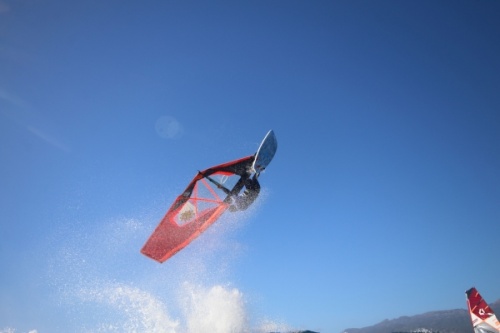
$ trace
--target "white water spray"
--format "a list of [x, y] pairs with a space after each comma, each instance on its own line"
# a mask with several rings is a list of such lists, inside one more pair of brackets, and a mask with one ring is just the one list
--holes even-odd
[[[122, 332], [139, 333], [234, 333], [286, 331], [286, 325], [280, 325], [268, 320], [252, 322], [248, 316], [247, 303], [244, 293], [226, 281], [229, 262], [234, 260], [240, 246], [227, 235], [237, 229], [238, 221], [233, 219], [220, 221], [167, 263], [160, 265], [139, 254], [138, 250], [151, 231], [154, 221], [145, 225], [137, 219], [118, 219], [99, 224], [97, 230], [90, 230], [87, 225], [64, 232], [56, 238], [65, 240], [57, 248], [49, 275], [61, 297], [61, 303], [72, 318], [68, 331], [88, 333]], [[247, 218], [251, 210], [238, 218]]]

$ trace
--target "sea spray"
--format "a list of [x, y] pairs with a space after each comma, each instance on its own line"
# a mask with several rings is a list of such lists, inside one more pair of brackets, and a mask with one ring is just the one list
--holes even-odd
[[[156, 333], [177, 333], [178, 321], [172, 320], [169, 315], [166, 307], [164, 303], [153, 295], [137, 288], [120, 283], [114, 284], [105, 284], [96, 289], [84, 289], [80, 291], [79, 295], [82, 300], [87, 301], [92, 301], [105, 304], [109, 306], [110, 310], [115, 310], [119, 314], [121, 314], [121, 318], [112, 322], [100, 323], [97, 329], [98, 332], [133, 332]], [[107, 313], [111, 315], [111, 311]]]
[[106, 319], [102, 318], [97, 326], [85, 331], [92, 332], [176, 333], [208, 332], [215, 333], [241, 333], [250, 332], [246, 313], [244, 295], [238, 289], [220, 285], [207, 287], [186, 282], [181, 286], [177, 301], [172, 299], [172, 303], [182, 309], [183, 314], [180, 319], [173, 320], [167, 310], [166, 304], [153, 295], [140, 289], [119, 283], [115, 284], [103, 284], [97, 288], [80, 290], [78, 297], [84, 302], [91, 302], [103, 304], [107, 307], [102, 310], [105, 314]]
[[251, 209], [243, 214], [228, 215], [224, 217], [181, 252], [166, 263], [161, 265], [141, 255], [138, 250], [158, 221], [147, 218], [120, 218], [107, 220], [97, 223], [76, 223], [58, 233], [56, 240], [50, 247], [52, 257], [49, 263], [49, 279], [59, 295], [61, 308], [61, 322], [68, 318], [64, 327], [66, 331], [88, 333], [118, 332], [133, 333], [237, 333], [283, 331], [285, 325], [277, 324], [270, 320], [249, 322], [246, 295], [228, 282], [231, 264], [242, 252], [242, 246], [230, 236], [253, 213]]
[[237, 288], [228, 288], [220, 285], [216, 285], [211, 287], [195, 286], [187, 282], [183, 284], [184, 296], [184, 303], [180, 306], [184, 309], [187, 327], [187, 332], [237, 333], [247, 332], [248, 322], [246, 314], [244, 296]]

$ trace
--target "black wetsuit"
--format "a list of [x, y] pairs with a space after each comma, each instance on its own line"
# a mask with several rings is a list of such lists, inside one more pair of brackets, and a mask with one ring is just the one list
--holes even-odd
[[243, 193], [238, 195], [234, 197], [234, 200], [232, 204], [229, 208], [230, 211], [246, 210], [257, 198], [260, 192], [261, 187], [255, 174], [254, 177], [246, 179], [244, 183], [245, 189]]

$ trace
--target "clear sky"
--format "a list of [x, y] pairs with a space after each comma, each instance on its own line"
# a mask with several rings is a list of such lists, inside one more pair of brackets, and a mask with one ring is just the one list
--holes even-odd
[[[500, 1], [234, 1], [0, 0], [0, 328], [1, 332], [241, 332], [298, 328], [337, 333], [346, 328], [372, 325], [383, 320], [437, 310], [465, 308], [465, 290], [475, 285], [489, 303], [499, 298], [500, 167]], [[187, 248], [160, 266], [138, 252], [171, 203], [198, 170], [252, 154], [269, 128], [275, 130], [279, 143], [277, 155], [261, 178], [263, 194], [247, 214], [227, 215]]]

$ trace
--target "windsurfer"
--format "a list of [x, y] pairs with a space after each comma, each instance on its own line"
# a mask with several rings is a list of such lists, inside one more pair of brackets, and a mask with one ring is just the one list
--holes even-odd
[[233, 212], [245, 210], [256, 200], [260, 192], [261, 187], [258, 179], [258, 175], [254, 173], [254, 176], [246, 178], [244, 182], [245, 190], [240, 194], [233, 196], [233, 201], [230, 207], [229, 206], [229, 211]]

